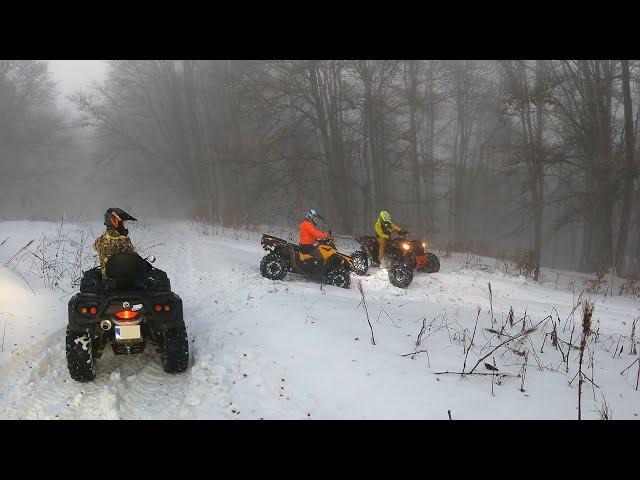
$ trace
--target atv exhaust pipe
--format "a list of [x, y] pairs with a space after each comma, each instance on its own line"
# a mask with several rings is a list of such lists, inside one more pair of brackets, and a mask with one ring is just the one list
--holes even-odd
[[100, 327], [103, 331], [107, 331], [111, 329], [112, 325], [112, 323], [108, 320], [104, 320], [100, 322]]

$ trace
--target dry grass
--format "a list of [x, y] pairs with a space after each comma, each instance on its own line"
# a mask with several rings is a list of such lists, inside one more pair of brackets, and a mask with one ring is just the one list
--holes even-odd
[[595, 274], [593, 279], [586, 279], [584, 283], [584, 289], [586, 293], [594, 294], [598, 294], [602, 288], [606, 285], [607, 282], [606, 277], [609, 271], [609, 269], [606, 265], [602, 265]]
[[519, 274], [527, 278], [530, 278], [534, 276], [537, 267], [535, 259], [535, 250], [531, 249], [517, 253], [512, 257], [512, 261]]
[[52, 290], [59, 290], [69, 294], [78, 285], [83, 271], [97, 264], [97, 257], [92, 249], [94, 236], [90, 226], [81, 224], [69, 224], [62, 219], [55, 234], [48, 234], [42, 233], [39, 238], [30, 241], [18, 251], [5, 265], [13, 270], [26, 280], [29, 276], [36, 276], [42, 281], [45, 288]]
[[633, 274], [625, 278], [625, 282], [621, 285], [619, 293], [621, 295], [627, 296], [631, 297], [635, 299], [640, 299], [640, 279], [637, 274]]

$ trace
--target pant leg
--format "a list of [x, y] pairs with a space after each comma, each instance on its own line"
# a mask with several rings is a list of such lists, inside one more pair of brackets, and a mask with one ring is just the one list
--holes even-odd
[[320, 251], [316, 246], [310, 253], [312, 255], [318, 260], [320, 265], [322, 265], [324, 260]]
[[382, 264], [384, 259], [384, 253], [387, 239], [386, 239], [382, 237], [377, 237], [378, 247], [378, 259], [380, 264]]
[[299, 251], [302, 253], [311, 255], [316, 259], [320, 260], [322, 263], [322, 256], [317, 246], [313, 245], [310, 245], [303, 244], [299, 245]]

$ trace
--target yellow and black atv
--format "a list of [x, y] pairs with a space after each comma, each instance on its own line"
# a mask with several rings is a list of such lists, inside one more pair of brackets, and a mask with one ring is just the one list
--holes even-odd
[[263, 277], [273, 280], [283, 280], [287, 272], [291, 272], [308, 277], [320, 278], [326, 284], [348, 289], [350, 285], [350, 274], [352, 267], [351, 257], [338, 252], [334, 240], [329, 232], [330, 238], [318, 240], [318, 248], [324, 260], [322, 264], [310, 254], [302, 253], [298, 245], [290, 243], [282, 239], [267, 234], [263, 234], [261, 241], [262, 246], [269, 253], [262, 258], [260, 265], [260, 270]]

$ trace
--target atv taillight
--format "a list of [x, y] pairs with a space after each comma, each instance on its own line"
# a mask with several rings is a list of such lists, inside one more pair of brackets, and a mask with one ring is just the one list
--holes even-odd
[[97, 314], [98, 312], [98, 308], [94, 305], [88, 304], [83, 304], [79, 305], [78, 310], [83, 316], [92, 316]]
[[165, 306], [161, 305], [158, 304], [154, 306], [154, 311], [160, 313], [163, 309], [165, 312], [169, 312], [171, 310], [171, 306], [169, 304], [163, 305]]
[[137, 311], [127, 310], [123, 310], [121, 311], [115, 312], [115, 314], [118, 318], [123, 319], [131, 319], [135, 318], [138, 314], [138, 312]]

